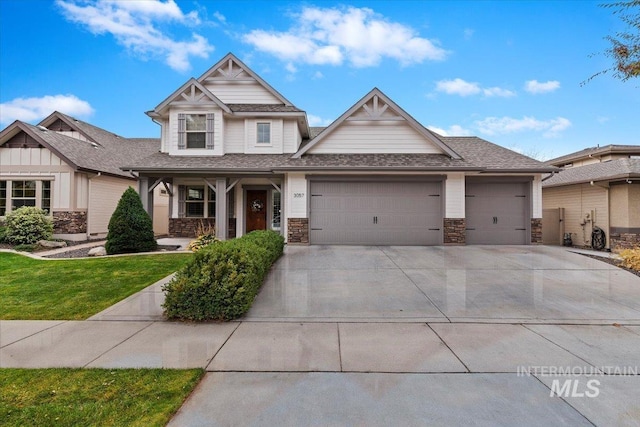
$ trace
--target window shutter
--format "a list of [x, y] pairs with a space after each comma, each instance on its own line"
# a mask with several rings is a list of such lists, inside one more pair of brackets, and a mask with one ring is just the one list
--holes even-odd
[[178, 149], [186, 149], [186, 115], [184, 114], [178, 114]]
[[185, 205], [186, 193], [186, 189], [184, 185], [179, 185], [178, 188], [178, 217], [181, 218], [185, 217]]
[[214, 147], [214, 115], [215, 114], [211, 113], [206, 115], [206, 149], [213, 149]]

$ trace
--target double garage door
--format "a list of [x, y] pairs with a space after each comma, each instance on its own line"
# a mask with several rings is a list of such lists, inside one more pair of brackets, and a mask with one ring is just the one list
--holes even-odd
[[[375, 245], [439, 245], [443, 243], [443, 181], [406, 182], [402, 181], [385, 182], [347, 181], [314, 181], [310, 185], [310, 244]], [[472, 182], [466, 184], [465, 196], [466, 212], [466, 244], [529, 244], [529, 226], [530, 184], [526, 182]]]
[[310, 243], [315, 244], [377, 245], [437, 245], [442, 243], [443, 208], [442, 203], [442, 181], [402, 182], [376, 182], [312, 181], [310, 185]]

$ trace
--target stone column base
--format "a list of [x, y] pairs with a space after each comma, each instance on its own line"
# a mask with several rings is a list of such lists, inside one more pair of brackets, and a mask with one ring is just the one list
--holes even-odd
[[466, 223], [465, 218], [444, 218], [444, 245], [466, 245]]
[[169, 218], [169, 237], [184, 237], [191, 238], [196, 237], [197, 231], [200, 225], [214, 227], [215, 225], [215, 218]]
[[309, 244], [309, 233], [308, 218], [287, 218], [287, 242], [293, 244]]
[[531, 244], [541, 244], [543, 243], [542, 234], [542, 219], [540, 218], [531, 218]]

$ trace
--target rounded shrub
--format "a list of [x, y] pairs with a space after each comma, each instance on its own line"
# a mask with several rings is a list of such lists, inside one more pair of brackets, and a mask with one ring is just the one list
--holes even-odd
[[241, 316], [249, 310], [271, 266], [283, 252], [284, 238], [273, 231], [257, 231], [239, 238], [207, 246], [196, 252], [191, 261], [180, 270], [170, 282], [163, 287], [166, 297], [163, 307], [168, 318], [195, 321], [219, 320], [217, 321], [231, 320]]
[[34, 207], [21, 207], [11, 212], [6, 216], [5, 225], [5, 234], [4, 238], [7, 242], [18, 245], [26, 245], [33, 244], [41, 240], [47, 240], [51, 238], [53, 233], [53, 224], [51, 219], [44, 210]]
[[152, 221], [150, 217], [144, 209], [138, 193], [130, 186], [123, 194], [109, 222], [107, 238], [105, 248], [108, 254], [136, 253], [141, 252], [153, 251], [157, 249], [157, 243], [154, 236]]

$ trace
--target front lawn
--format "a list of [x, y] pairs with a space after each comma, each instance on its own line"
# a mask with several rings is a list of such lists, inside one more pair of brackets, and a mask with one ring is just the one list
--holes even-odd
[[191, 254], [169, 254], [147, 255], [70, 260], [39, 260], [12, 253], [0, 253], [0, 320], [20, 319], [27, 320], [83, 320], [103, 310], [121, 300], [137, 292], [179, 269], [191, 258]]
[[184, 370], [140, 369], [111, 370], [99, 369], [0, 369], [0, 424], [4, 426], [150, 426], [164, 426], [178, 409], [202, 377], [204, 371], [200, 369]]

